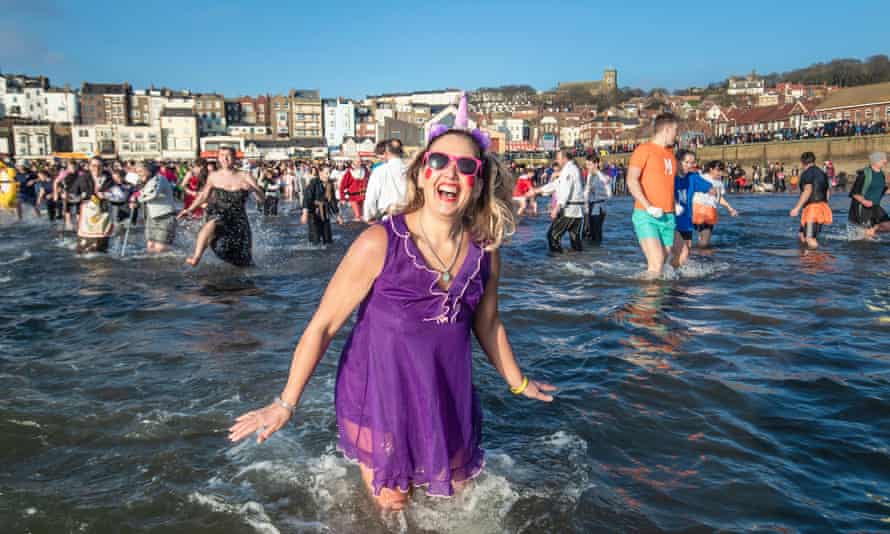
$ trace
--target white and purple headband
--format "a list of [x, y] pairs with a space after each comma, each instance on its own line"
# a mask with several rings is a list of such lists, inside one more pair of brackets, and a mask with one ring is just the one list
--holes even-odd
[[437, 138], [450, 130], [461, 130], [470, 134], [480, 146], [483, 151], [487, 151], [491, 143], [491, 140], [488, 134], [477, 128], [471, 130], [468, 125], [467, 97], [465, 92], [462, 92], [459, 103], [458, 111], [452, 127], [445, 124], [437, 123], [433, 124], [430, 129], [427, 140], [427, 147]]

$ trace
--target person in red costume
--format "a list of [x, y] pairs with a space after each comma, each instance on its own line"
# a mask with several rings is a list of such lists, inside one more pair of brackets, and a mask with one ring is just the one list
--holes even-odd
[[[197, 197], [206, 181], [207, 172], [200, 162], [196, 162], [184, 178], [185, 189], [184, 196], [184, 208], [188, 209]], [[193, 218], [199, 218], [203, 217], [203, 209], [201, 207], [194, 209], [191, 213]]]
[[368, 174], [362, 165], [360, 160], [356, 159], [340, 181], [340, 198], [346, 200], [351, 207], [354, 214], [354, 220], [358, 221], [362, 220], [362, 212], [365, 195]]

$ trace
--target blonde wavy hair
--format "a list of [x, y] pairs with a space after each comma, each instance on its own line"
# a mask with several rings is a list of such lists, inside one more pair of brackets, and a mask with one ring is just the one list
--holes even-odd
[[[463, 226], [468, 230], [475, 241], [488, 251], [495, 250], [507, 241], [515, 232], [516, 224], [512, 203], [512, 194], [514, 178], [504, 165], [492, 154], [484, 151], [475, 139], [467, 131], [452, 129], [435, 138], [438, 139], [447, 135], [459, 135], [471, 141], [476, 149], [476, 155], [483, 163], [479, 177], [476, 181], [470, 202], [462, 214]], [[424, 196], [419, 184], [420, 176], [424, 169], [424, 156], [429, 150], [431, 143], [424, 150], [415, 155], [406, 172], [407, 187], [406, 202], [397, 212], [406, 214], [418, 211], [424, 204]]]

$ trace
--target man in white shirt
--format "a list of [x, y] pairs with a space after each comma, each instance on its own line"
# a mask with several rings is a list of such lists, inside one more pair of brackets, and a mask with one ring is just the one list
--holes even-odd
[[384, 156], [385, 163], [376, 167], [369, 177], [363, 209], [363, 219], [369, 223], [384, 218], [396, 208], [405, 203], [407, 188], [407, 184], [405, 176], [406, 167], [401, 158], [403, 153], [401, 141], [397, 139], [391, 139], [386, 142]]
[[582, 251], [581, 234], [586, 196], [579, 169], [573, 160], [569, 158], [563, 149], [556, 153], [556, 158], [562, 169], [558, 178], [543, 186], [532, 190], [529, 195], [533, 193], [541, 194], [553, 193], [556, 197], [556, 204], [549, 215], [553, 221], [547, 233], [548, 243], [551, 253], [562, 253], [561, 238], [567, 231], [570, 236], [572, 250]]
[[591, 242], [598, 244], [602, 242], [603, 237], [603, 226], [606, 215], [606, 201], [612, 197], [611, 177], [600, 171], [600, 161], [598, 156], [592, 155], [587, 157], [586, 166], [588, 174], [585, 186], [585, 197], [588, 203], [587, 216], [587, 222], [585, 230], [585, 237]]

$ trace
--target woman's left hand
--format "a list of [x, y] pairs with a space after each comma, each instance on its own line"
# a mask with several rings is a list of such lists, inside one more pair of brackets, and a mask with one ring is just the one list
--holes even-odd
[[527, 397], [545, 402], [552, 402], [554, 397], [546, 392], [558, 391], [557, 387], [547, 383], [529, 379], [529, 382], [522, 394]]

